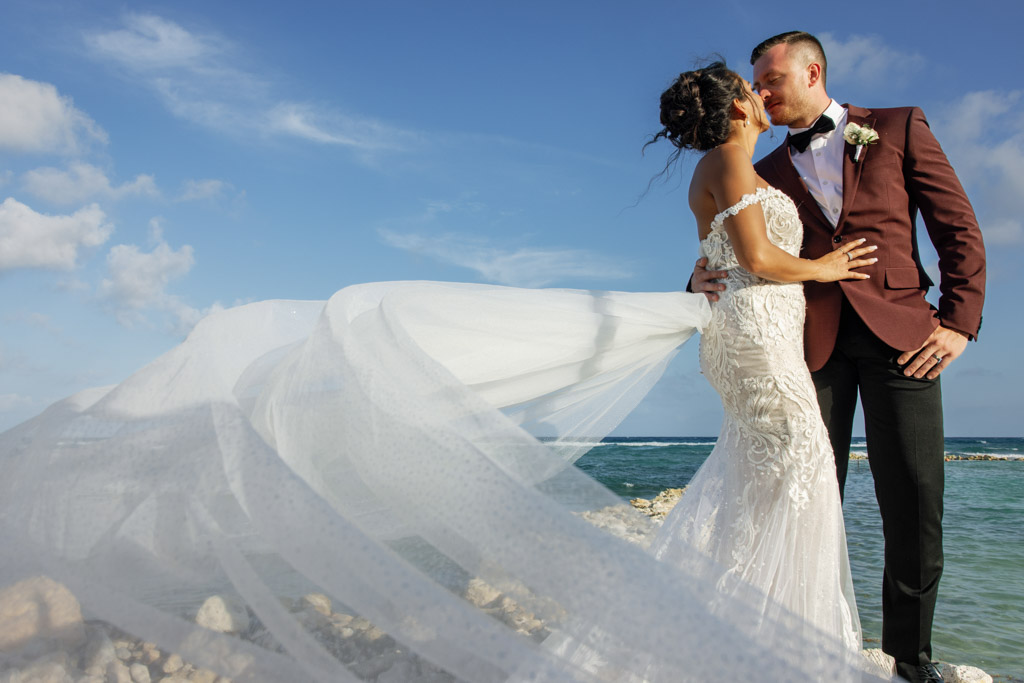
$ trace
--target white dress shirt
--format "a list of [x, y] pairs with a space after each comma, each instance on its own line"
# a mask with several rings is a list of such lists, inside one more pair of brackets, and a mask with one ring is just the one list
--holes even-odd
[[[843, 188], [843, 159], [845, 144], [843, 133], [847, 120], [847, 110], [833, 99], [822, 115], [830, 118], [836, 123], [835, 130], [813, 137], [805, 152], [798, 152], [791, 146], [790, 151], [793, 164], [807, 188], [833, 226], [836, 225], [842, 208]], [[790, 134], [800, 133], [809, 129], [809, 128], [790, 128]]]

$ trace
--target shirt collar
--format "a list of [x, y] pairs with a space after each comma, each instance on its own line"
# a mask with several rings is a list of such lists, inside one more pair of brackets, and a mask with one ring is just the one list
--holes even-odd
[[[821, 115], [832, 119], [836, 126], [837, 131], [845, 119], [847, 112], [846, 108], [841, 105], [835, 100], [831, 99], [829, 105]], [[789, 128], [790, 134], [796, 134], [810, 129], [811, 126], [799, 128]], [[831, 136], [831, 132], [826, 134], [826, 137]]]

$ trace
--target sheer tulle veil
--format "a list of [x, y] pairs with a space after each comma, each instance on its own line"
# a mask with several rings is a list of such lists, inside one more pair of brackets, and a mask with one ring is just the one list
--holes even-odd
[[[675, 351], [707, 321], [708, 305], [700, 295], [515, 289], [495, 286], [397, 281], [349, 287], [325, 302], [265, 301], [218, 312], [200, 322], [185, 341], [117, 386], [80, 392], [0, 436], [0, 590], [10, 592], [42, 575], [68, 589], [81, 605], [86, 634], [63, 641], [51, 632], [0, 641], [0, 674], [64, 649], [66, 667], [86, 668], [100, 626], [152, 644], [151, 670], [173, 652], [194, 667], [234, 681], [507, 681], [862, 680], [856, 662], [842, 645], [784, 614], [767, 624], [741, 590], [727, 600], [716, 587], [722, 571], [694, 552], [682, 564], [658, 561], [647, 550], [653, 525], [571, 464], [631, 411], [657, 380]], [[196, 623], [196, 612], [216, 594], [241, 625], [219, 628]]]

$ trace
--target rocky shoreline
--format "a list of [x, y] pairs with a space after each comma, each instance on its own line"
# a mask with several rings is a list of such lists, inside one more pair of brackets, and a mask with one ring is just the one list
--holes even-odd
[[[1024, 458], [985, 454], [960, 455], [954, 454], [947, 454], [943, 456], [946, 462], [955, 461], [989, 461], [1012, 462], [1024, 462]], [[850, 453], [850, 460], [867, 460], [867, 455], [860, 453]]]
[[[103, 621], [84, 619], [77, 599], [66, 587], [47, 577], [37, 576], [0, 589], [0, 683], [230, 683], [232, 678], [190, 662], [177, 653], [162, 651], [156, 644], [140, 640]], [[326, 595], [312, 592], [299, 599], [280, 598], [281, 605], [334, 657], [361, 679], [381, 683], [454, 683], [455, 677], [414, 654], [368, 620], [332, 603]], [[230, 596], [216, 595], [207, 598], [195, 613], [194, 622], [207, 631], [234, 635], [243, 641], [272, 652], [285, 651], [247, 606]], [[636, 499], [624, 504], [582, 514], [590, 522], [641, 546], [650, 542], [651, 526], [634, 512], [638, 509], [659, 524], [680, 498], [685, 489], [667, 489], [652, 500]], [[471, 578], [463, 588], [461, 597], [516, 631], [540, 643], [549, 633], [544, 622], [508, 595], [481, 580]], [[992, 683], [993, 678], [978, 668], [942, 663], [947, 683]], [[873, 672], [886, 677], [893, 663], [879, 649], [863, 651]], [[235, 654], [234, 671], [245, 671], [246, 655]], [[417, 626], [429, 632], [428, 623]]]
[[[231, 683], [231, 678], [189, 662], [177, 653], [161, 651], [156, 644], [138, 639], [101, 620], [84, 620], [78, 601], [66, 587], [46, 577], [36, 576], [0, 590], [0, 683]], [[409, 651], [365, 618], [333, 608], [327, 595], [310, 593], [299, 599], [280, 598], [281, 605], [334, 657], [361, 679], [378, 683], [454, 683], [455, 677]], [[213, 595], [200, 606], [194, 620], [197, 625], [213, 632], [235, 635], [242, 640], [275, 653], [285, 650], [244, 604], [228, 596]], [[510, 597], [476, 578], [467, 583], [462, 597], [518, 632], [539, 642], [549, 635], [544, 623]], [[235, 666], [244, 671], [245, 661], [235, 661]]]

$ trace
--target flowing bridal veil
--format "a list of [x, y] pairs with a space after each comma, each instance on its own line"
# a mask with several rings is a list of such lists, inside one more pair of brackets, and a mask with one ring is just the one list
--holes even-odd
[[[785, 613], [766, 622], [754, 596], [716, 590], [722, 570], [695, 553], [669, 565], [647, 552], [653, 523], [623, 507], [618, 499], [571, 464], [619, 423], [657, 380], [673, 353], [708, 320], [708, 306], [702, 295], [513, 289], [495, 286], [410, 282], [350, 286], [325, 302], [268, 301], [219, 312], [200, 322], [186, 341], [115, 387], [84, 391], [0, 436], [0, 592], [53, 592], [59, 583], [76, 597], [86, 621], [71, 638], [57, 630], [0, 634], [0, 675], [45, 660], [101, 678], [116, 665], [95, 654], [125, 634], [145, 642], [131, 655], [155, 677], [205, 673], [236, 681], [862, 680], [849, 649]], [[220, 626], [196, 616], [219, 609], [229, 618]]]

